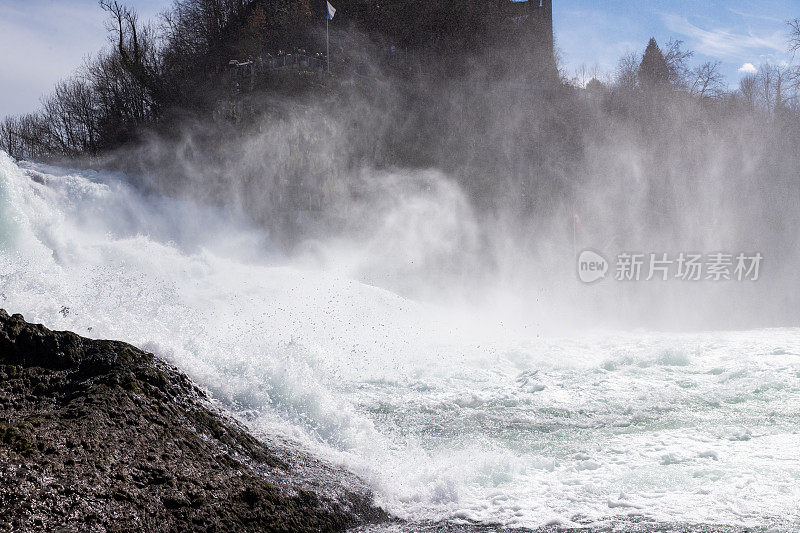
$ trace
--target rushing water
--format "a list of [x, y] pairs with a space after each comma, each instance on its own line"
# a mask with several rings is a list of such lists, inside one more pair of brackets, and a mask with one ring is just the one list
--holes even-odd
[[278, 432], [355, 471], [372, 483], [379, 503], [406, 519], [529, 526], [579, 523], [601, 525], [619, 516], [671, 522], [766, 526], [788, 531], [800, 527], [800, 330], [794, 328], [712, 333], [590, 332], [559, 337], [545, 336], [533, 326], [503, 324], [477, 312], [455, 311], [406, 299], [382, 289], [317, 271], [289, 266], [260, 232], [213, 209], [168, 199], [140, 195], [114, 174], [71, 171], [15, 161], [0, 152], [0, 306], [55, 329], [70, 329], [88, 337], [122, 339], [157, 353], [186, 372], [258, 432]]

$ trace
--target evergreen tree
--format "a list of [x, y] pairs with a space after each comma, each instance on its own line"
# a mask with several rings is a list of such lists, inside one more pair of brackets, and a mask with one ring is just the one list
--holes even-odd
[[651, 38], [648, 44], [639, 67], [638, 76], [641, 86], [646, 89], [657, 87], [662, 87], [668, 85], [670, 80], [670, 70], [666, 60], [661, 50], [658, 46], [654, 38]]

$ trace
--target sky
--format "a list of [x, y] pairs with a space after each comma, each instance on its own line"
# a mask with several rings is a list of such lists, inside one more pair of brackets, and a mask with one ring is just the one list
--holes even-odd
[[[0, 0], [0, 117], [34, 111], [38, 108], [41, 97], [47, 94], [58, 81], [67, 77], [84, 63], [86, 57], [94, 55], [108, 43], [104, 14], [99, 7], [97, 0]], [[136, 7], [142, 17], [154, 17], [172, 2], [165, 0], [129, 0], [127, 4]]]
[[[661, 44], [675, 38], [683, 40], [687, 49], [695, 50], [694, 64], [718, 59], [730, 86], [736, 86], [741, 76], [766, 61], [777, 62], [788, 61], [786, 20], [800, 17], [800, 0], [604, 0], [553, 0], [556, 38], [566, 72], [571, 73], [583, 65], [603, 73], [612, 73], [620, 57], [631, 51], [641, 53], [652, 36]], [[56, 82], [70, 75], [86, 58], [108, 45], [103, 14], [95, 0], [0, 0], [0, 117], [33, 111], [38, 108], [41, 97], [49, 92]], [[152, 18], [169, 6], [171, 0], [128, 0], [127, 4], [135, 7], [143, 18]]]
[[800, 0], [608, 0], [602, 1], [554, 0], [554, 31], [566, 70], [572, 72], [584, 65], [590, 70], [596, 69], [602, 73], [613, 72], [620, 57], [630, 52], [642, 53], [651, 36], [661, 45], [672, 39], [684, 41], [684, 48], [695, 51], [692, 61], [694, 65], [710, 61], [719, 61], [730, 87], [738, 86], [739, 79], [765, 62], [779, 63], [792, 60], [787, 53], [788, 37], [787, 21], [800, 17]]

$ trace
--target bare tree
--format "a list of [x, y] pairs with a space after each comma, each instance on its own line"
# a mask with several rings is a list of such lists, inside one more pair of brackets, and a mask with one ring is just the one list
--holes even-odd
[[152, 27], [139, 25], [137, 13], [115, 0], [100, 0], [99, 4], [101, 8], [110, 14], [112, 20], [109, 30], [117, 35], [117, 51], [122, 67], [129, 72], [131, 78], [144, 89], [147, 97], [148, 102], [140, 102], [152, 112], [157, 114], [166, 99], [166, 94], [159, 75], [159, 63], [158, 52]]
[[764, 107], [767, 112], [771, 113], [774, 107], [775, 87], [775, 80], [776, 68], [771, 64], [767, 63], [760, 66], [757, 75], [757, 84], [758, 94], [760, 102]]
[[591, 68], [584, 63], [575, 69], [573, 76], [570, 78], [569, 82], [574, 86], [582, 88], [586, 87], [589, 81], [601, 77], [599, 65], [595, 64]]
[[22, 156], [23, 149], [22, 142], [18, 134], [19, 127], [18, 124], [19, 118], [15, 116], [7, 116], [0, 124], [0, 148], [13, 157], [18, 158]]
[[615, 84], [619, 89], [630, 90], [636, 88], [638, 81], [638, 73], [641, 60], [640, 56], [634, 52], [630, 52], [619, 59], [615, 75]]
[[38, 159], [55, 152], [55, 148], [50, 143], [50, 137], [42, 115], [38, 113], [32, 113], [19, 116], [6, 117], [0, 125], [0, 147], [6, 151], [13, 157], [20, 159]]
[[683, 41], [679, 40], [669, 40], [663, 48], [664, 57], [670, 72], [670, 83], [676, 87], [686, 87], [689, 83], [692, 73], [688, 65], [689, 60], [694, 56], [694, 51], [683, 50]]
[[782, 113], [793, 106], [797, 99], [798, 86], [792, 68], [786, 65], [777, 65], [770, 63], [765, 63], [760, 66], [756, 76], [758, 100], [764, 110], [771, 114]]
[[[789, 67], [788, 72], [788, 79], [792, 96], [791, 103], [795, 109], [800, 105], [798, 98], [798, 92], [800, 92], [800, 65], [794, 64]], [[797, 53], [800, 49], [800, 18], [796, 18], [788, 22], [789, 30], [789, 50], [794, 60]]]
[[800, 18], [796, 18], [788, 22], [790, 30], [790, 38], [789, 42], [790, 46], [790, 51], [793, 55], [798, 51], [800, 51]]
[[721, 97], [725, 94], [725, 89], [724, 76], [720, 69], [721, 63], [718, 61], [709, 61], [692, 69], [692, 81], [689, 88], [690, 94], [702, 99], [717, 99]]
[[97, 150], [97, 143], [98, 131], [97, 122], [98, 116], [94, 90], [86, 80], [80, 77], [76, 77], [57, 84], [53, 93], [42, 102], [42, 117], [52, 142], [58, 147], [58, 151], [65, 155], [73, 155], [82, 153], [95, 154]]
[[750, 110], [755, 110], [758, 97], [758, 79], [756, 74], [747, 74], [740, 80], [739, 91], [739, 95], [747, 108]]

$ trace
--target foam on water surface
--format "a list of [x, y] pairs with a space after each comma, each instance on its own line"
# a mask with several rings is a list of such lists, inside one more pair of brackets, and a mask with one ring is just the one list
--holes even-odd
[[277, 432], [353, 469], [373, 483], [379, 503], [403, 518], [534, 527], [550, 524], [599, 523], [621, 515], [673, 522], [797, 527], [800, 478], [800, 330], [792, 328], [715, 333], [593, 332], [550, 337], [523, 321], [513, 327], [472, 309], [453, 310], [410, 300], [382, 289], [315, 270], [294, 267], [276, 252], [263, 233], [214, 209], [170, 199], [142, 196], [113, 173], [79, 172], [14, 161], [0, 153], [0, 306], [56, 329], [70, 329], [88, 337], [122, 339], [158, 353], [182, 369], [261, 434]]

